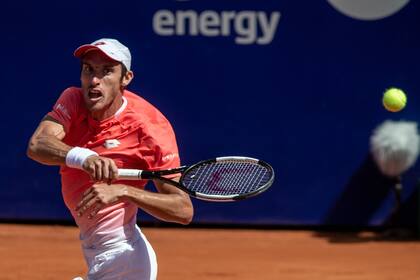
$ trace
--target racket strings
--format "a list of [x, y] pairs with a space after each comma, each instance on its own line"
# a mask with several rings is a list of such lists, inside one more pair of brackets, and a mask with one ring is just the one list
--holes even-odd
[[244, 168], [247, 173], [253, 175], [248, 179], [250, 180], [246, 181], [246, 177], [241, 177], [244, 179], [241, 182], [240, 186], [242, 186], [241, 193], [245, 192], [249, 192], [249, 191], [254, 189], [254, 188], [259, 186], [259, 182], [257, 183], [256, 183], [262, 172], [266, 171], [265, 170], [261, 168], [257, 168], [260, 166], [256, 165], [247, 165], [249, 166], [244, 166]]
[[256, 174], [255, 173], [258, 168], [258, 165], [252, 164], [254, 165], [243, 163], [245, 162], [236, 163], [236, 164], [232, 162], [228, 166], [228, 168], [233, 168], [237, 167], [241, 170], [246, 174], [251, 174], [251, 176], [250, 177], [244, 176], [227, 176], [226, 181], [223, 183], [227, 186], [233, 186], [230, 191], [237, 193], [245, 193], [253, 190], [254, 187], [253, 180]]
[[235, 164], [233, 162], [231, 168], [241, 170], [240, 177], [236, 174], [232, 173], [227, 176], [223, 184], [222, 188], [230, 188], [230, 193], [248, 193], [253, 191], [259, 188], [261, 181], [262, 183], [262, 178], [261, 174], [266, 173], [266, 169], [256, 164], [241, 163]]
[[244, 176], [240, 177], [240, 182], [239, 180], [238, 184], [240, 187], [239, 193], [246, 193], [254, 190], [255, 189], [260, 188], [262, 181], [265, 185], [266, 181], [263, 182], [264, 176], [266, 174], [268, 174], [267, 169], [262, 167], [262, 166], [255, 164], [252, 165], [248, 164], [242, 164], [242, 166], [241, 166], [247, 174], [251, 174], [248, 181], [248, 177]]
[[254, 162], [232, 160], [230, 161], [214, 162], [199, 166], [197, 168], [190, 171], [186, 175], [184, 179], [183, 184], [189, 189], [196, 192], [214, 195], [225, 195], [249, 193], [265, 185], [270, 179], [272, 175], [269, 169], [261, 165]]

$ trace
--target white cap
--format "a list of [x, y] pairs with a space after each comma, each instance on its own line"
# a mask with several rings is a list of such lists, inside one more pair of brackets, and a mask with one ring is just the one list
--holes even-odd
[[86, 44], [79, 47], [74, 51], [74, 56], [80, 58], [87, 52], [91, 50], [96, 49], [101, 51], [110, 58], [116, 61], [121, 62], [129, 71], [131, 66], [131, 54], [128, 48], [115, 39], [104, 38], [95, 41], [90, 44]]

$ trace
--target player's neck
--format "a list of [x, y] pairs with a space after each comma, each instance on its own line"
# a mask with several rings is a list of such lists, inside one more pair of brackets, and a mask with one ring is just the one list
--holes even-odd
[[109, 118], [115, 115], [120, 109], [123, 106], [124, 102], [123, 96], [118, 96], [110, 103], [108, 107], [103, 110], [91, 112], [91, 115], [94, 120], [101, 121]]

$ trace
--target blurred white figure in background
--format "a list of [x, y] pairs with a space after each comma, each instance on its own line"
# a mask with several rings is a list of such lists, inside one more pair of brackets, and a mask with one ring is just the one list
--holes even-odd
[[392, 177], [397, 177], [414, 165], [419, 154], [420, 140], [417, 129], [417, 122], [399, 121], [395, 121], [387, 120], [381, 124], [374, 130], [370, 140], [371, 151], [374, 159], [382, 173], [387, 176]]
[[386, 120], [374, 130], [370, 140], [371, 151], [373, 158], [381, 172], [388, 177], [395, 179], [395, 184], [393, 189], [395, 196], [395, 204], [386, 223], [388, 229], [383, 233], [383, 237], [388, 238], [404, 238], [411, 237], [412, 233], [408, 229], [399, 228], [397, 222], [402, 203], [402, 182], [401, 175], [415, 164], [419, 154], [420, 138], [417, 129], [417, 123], [405, 121], [394, 121]]

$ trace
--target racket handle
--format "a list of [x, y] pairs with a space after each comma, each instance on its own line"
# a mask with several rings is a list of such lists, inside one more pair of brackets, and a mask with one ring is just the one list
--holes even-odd
[[119, 179], [128, 180], [137, 180], [142, 179], [142, 172], [144, 171], [137, 169], [118, 169], [118, 173]]

